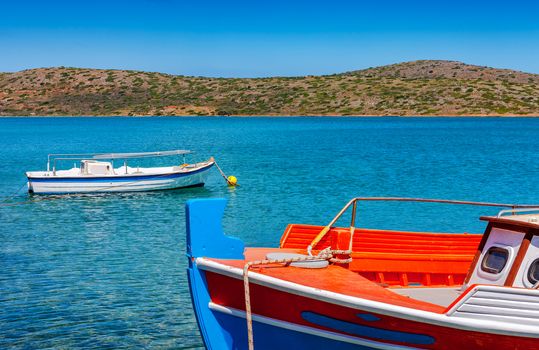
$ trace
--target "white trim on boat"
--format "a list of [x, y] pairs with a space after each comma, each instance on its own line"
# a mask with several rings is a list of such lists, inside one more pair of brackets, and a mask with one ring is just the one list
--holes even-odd
[[[312, 335], [329, 339], [341, 342], [344, 342], [375, 349], [388, 350], [396, 349], [407, 350], [420, 349], [418, 348], [385, 343], [367, 339], [347, 335], [292, 323], [271, 318], [255, 314], [252, 314], [253, 321], [289, 330]], [[208, 306], [210, 310], [241, 318], [245, 318], [245, 312], [234, 308], [227, 307], [210, 302]]]
[[[538, 326], [505, 322], [500, 318], [496, 320], [455, 317], [448, 314], [441, 314], [378, 302], [306, 286], [250, 271], [249, 272], [249, 282], [292, 294], [312, 298], [333, 304], [348, 307], [408, 320], [424, 323], [470, 331], [513, 336], [536, 338], [539, 331]], [[243, 279], [243, 270], [204, 258], [198, 257], [194, 261], [200, 269], [228, 276], [237, 279]], [[539, 290], [537, 290], [537, 297], [539, 297]]]
[[181, 166], [158, 167], [148, 168], [133, 168], [123, 167], [112, 169], [106, 174], [82, 174], [80, 169], [60, 170], [55, 173], [47, 172], [27, 172], [29, 191], [38, 194], [79, 193], [119, 192], [143, 191], [169, 189], [204, 185], [209, 170], [215, 163], [212, 157], [208, 161]]

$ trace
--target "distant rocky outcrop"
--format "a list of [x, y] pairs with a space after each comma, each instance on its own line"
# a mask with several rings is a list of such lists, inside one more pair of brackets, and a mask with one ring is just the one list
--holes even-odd
[[539, 75], [509, 70], [469, 65], [459, 62], [427, 60], [408, 62], [333, 75], [296, 77], [245, 78], [222, 78], [190, 77], [138, 71], [68, 68], [64, 67], [31, 69], [13, 73], [0, 73], [0, 115], [284, 115], [348, 115], [397, 116], [510, 115], [539, 115]]

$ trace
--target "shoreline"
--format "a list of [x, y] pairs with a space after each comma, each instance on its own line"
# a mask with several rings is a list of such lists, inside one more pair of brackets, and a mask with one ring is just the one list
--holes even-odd
[[426, 118], [430, 119], [437, 118], [539, 118], [539, 114], [521, 115], [497, 115], [477, 114], [475, 115], [161, 115], [157, 116], [147, 115], [65, 115], [0, 115], [0, 118], [58, 118], [110, 118], [276, 118], [274, 119], [283, 118]]

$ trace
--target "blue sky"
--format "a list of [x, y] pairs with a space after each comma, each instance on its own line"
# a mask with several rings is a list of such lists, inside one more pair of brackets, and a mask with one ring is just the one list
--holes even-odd
[[93, 1], [22, 1], [0, 0], [0, 71], [13, 71], [38, 67], [61, 66], [146, 70], [188, 75], [239, 77], [328, 74], [418, 59], [445, 59], [539, 73], [539, 1], [342, 1], [338, 0], [320, 1], [256, 1], [175, 1], [171, 0]]

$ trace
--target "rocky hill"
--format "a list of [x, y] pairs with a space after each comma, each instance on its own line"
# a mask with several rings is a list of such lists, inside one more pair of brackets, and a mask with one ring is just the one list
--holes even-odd
[[219, 78], [191, 77], [136, 71], [71, 68], [64, 67], [31, 69], [14, 73], [0, 73], [0, 115], [371, 115], [375, 116], [428, 115], [539, 115], [539, 75], [508, 70], [469, 65], [452, 61], [415, 61], [333, 75], [297, 77], [246, 78]]

